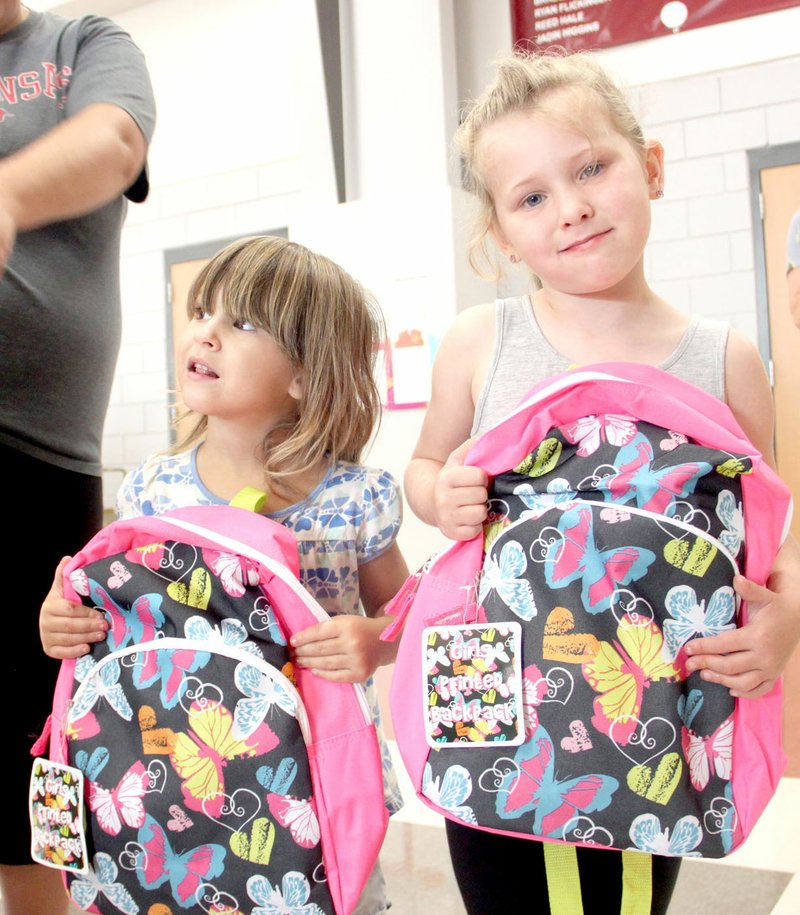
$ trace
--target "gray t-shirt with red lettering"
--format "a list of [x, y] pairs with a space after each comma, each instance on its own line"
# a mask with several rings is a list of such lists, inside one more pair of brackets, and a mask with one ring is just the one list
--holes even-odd
[[[127, 203], [123, 195], [90, 214], [19, 233], [4, 274], [0, 278], [0, 347], [2, 394], [0, 401], [0, 442], [60, 467], [98, 476], [102, 431], [120, 339], [119, 240]], [[112, 103], [130, 113], [149, 142], [155, 123], [154, 98], [143, 55], [126, 32], [109, 20], [91, 15], [72, 20], [54, 14], [31, 11], [26, 21], [0, 37], [0, 159], [15, 153], [92, 103]], [[145, 171], [125, 196], [140, 202], [148, 194]]]

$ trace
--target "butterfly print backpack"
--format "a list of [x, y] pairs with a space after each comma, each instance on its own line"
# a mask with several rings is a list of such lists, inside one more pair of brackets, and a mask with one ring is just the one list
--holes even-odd
[[408, 581], [389, 609], [398, 616], [385, 637], [403, 630], [390, 694], [394, 728], [405, 765], [420, 797], [438, 812], [476, 827], [528, 838], [679, 856], [723, 857], [744, 841], [773, 792], [783, 768], [780, 686], [759, 700], [734, 700], [726, 689], [685, 671], [687, 641], [745, 624], [746, 612], [731, 584], [737, 571], [763, 584], [788, 528], [789, 493], [747, 440], [727, 406], [709, 394], [656, 368], [611, 362], [566, 373], [535, 387], [521, 407], [474, 442], [465, 462], [485, 469], [490, 476], [489, 515], [482, 537], [454, 544]]
[[[287, 644], [290, 634], [329, 617], [298, 581], [297, 545], [287, 528], [242, 507], [214, 506], [179, 509], [162, 515], [115, 522], [99, 533], [70, 563], [65, 574], [65, 596], [103, 610], [110, 624], [107, 639], [78, 661], [63, 661], [50, 722], [50, 761], [36, 759], [32, 788], [33, 858], [64, 869], [71, 900], [84, 911], [108, 913], [228, 912], [232, 913], [295, 912], [305, 915], [345, 915], [352, 911], [378, 855], [388, 822], [377, 733], [361, 686], [329, 682], [291, 664]], [[85, 853], [81, 856], [79, 822], [85, 812]], [[47, 733], [33, 751], [46, 753]], [[65, 808], [79, 807], [71, 820]]]

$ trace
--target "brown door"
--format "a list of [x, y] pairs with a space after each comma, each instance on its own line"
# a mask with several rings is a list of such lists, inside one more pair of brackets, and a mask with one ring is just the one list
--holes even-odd
[[[800, 390], [800, 329], [796, 328], [790, 316], [786, 278], [788, 226], [793, 215], [800, 207], [800, 162], [760, 169], [762, 200], [765, 269], [776, 419], [775, 447], [779, 473], [792, 491], [795, 508], [792, 530], [795, 537], [800, 541], [800, 410], [797, 403]], [[789, 758], [788, 776], [800, 776], [800, 652], [796, 651], [787, 668], [784, 680], [785, 693], [784, 716], [784, 745]]]

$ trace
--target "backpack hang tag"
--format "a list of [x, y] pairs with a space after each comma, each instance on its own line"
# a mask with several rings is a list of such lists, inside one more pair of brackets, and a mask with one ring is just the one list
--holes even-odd
[[426, 740], [431, 747], [459, 746], [486, 747], [500, 742], [512, 746], [521, 744], [525, 737], [523, 714], [521, 664], [521, 625], [515, 622], [427, 627], [422, 631], [422, 641]]
[[41, 864], [73, 873], [88, 873], [88, 861], [83, 816], [83, 773], [78, 769], [38, 757], [33, 762], [29, 796], [29, 810], [31, 822], [31, 855], [34, 861]]

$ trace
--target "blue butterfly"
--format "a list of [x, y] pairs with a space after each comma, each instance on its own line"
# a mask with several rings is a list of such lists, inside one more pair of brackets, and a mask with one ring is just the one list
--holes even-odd
[[545, 580], [552, 589], [560, 588], [580, 578], [582, 584], [581, 597], [584, 608], [591, 614], [597, 614], [610, 608], [614, 594], [620, 586], [642, 578], [656, 558], [653, 552], [643, 547], [626, 546], [603, 550], [598, 548], [594, 534], [592, 508], [585, 506], [579, 506], [565, 511], [559, 521], [558, 530], [561, 536], [553, 540], [546, 550], [544, 562]]
[[465, 822], [477, 825], [477, 820], [473, 808], [463, 803], [472, 794], [472, 780], [469, 771], [461, 765], [450, 766], [445, 772], [443, 777], [433, 779], [431, 763], [426, 763], [422, 780], [421, 793], [427, 797], [442, 809], [451, 813]]
[[296, 718], [298, 701], [296, 696], [280, 678], [270, 676], [265, 672], [250, 664], [240, 662], [235, 669], [234, 678], [237, 688], [246, 696], [237, 701], [234, 711], [234, 722], [231, 734], [238, 739], [245, 739], [252, 735], [275, 705], [292, 717]]
[[259, 657], [263, 657], [261, 650], [254, 642], [248, 640], [248, 632], [245, 626], [240, 620], [233, 618], [223, 618], [219, 626], [213, 626], [202, 616], [193, 616], [186, 620], [184, 627], [186, 638], [196, 641], [209, 641], [221, 646], [229, 646], [243, 649]]
[[70, 711], [70, 721], [77, 721], [89, 712], [101, 698], [105, 699], [122, 719], [129, 721], [133, 718], [133, 712], [122, 686], [118, 683], [121, 672], [119, 662], [114, 658], [95, 663], [90, 655], [85, 655], [76, 662], [74, 677], [82, 684], [76, 691]]
[[137, 653], [133, 679], [135, 686], [139, 689], [146, 689], [161, 680], [160, 698], [163, 708], [168, 709], [174, 708], [180, 700], [187, 685], [186, 673], [193, 673], [207, 665], [211, 659], [211, 653], [187, 647], [171, 649], [152, 649]]
[[703, 832], [696, 817], [687, 815], [678, 820], [671, 836], [668, 828], [662, 829], [660, 819], [652, 814], [642, 814], [633, 821], [630, 828], [630, 837], [636, 850], [667, 856], [701, 857], [701, 853], [693, 850], [702, 842]]
[[181, 907], [189, 908], [197, 904], [197, 890], [205, 883], [223, 873], [226, 848], [217, 844], [206, 844], [181, 853], [173, 851], [165, 831], [149, 814], [138, 833], [138, 843], [141, 849], [136, 856], [136, 871], [140, 884], [146, 889], [156, 889], [168, 881], [174, 899]]
[[70, 885], [70, 896], [80, 910], [88, 910], [100, 892], [120, 911], [128, 915], [136, 915], [139, 911], [139, 907], [124, 886], [116, 881], [118, 868], [111, 856], [99, 851], [93, 858], [93, 865], [86, 874], [73, 880]]
[[651, 444], [645, 436], [639, 433], [627, 444], [621, 447], [614, 464], [615, 472], [597, 482], [597, 489], [604, 492], [606, 500], [622, 504], [635, 500], [638, 507], [661, 514], [677, 498], [684, 498], [693, 492], [700, 478], [712, 471], [712, 465], [706, 462], [691, 462], [669, 465], [657, 469], [653, 468], [654, 452]]
[[737, 502], [734, 494], [726, 489], [719, 493], [716, 509], [716, 513], [721, 522], [725, 525], [725, 530], [719, 535], [719, 540], [733, 557], [737, 557], [741, 545], [744, 541], [745, 535], [745, 528], [741, 503]]
[[480, 583], [479, 602], [483, 603], [488, 594], [494, 590], [513, 613], [522, 619], [528, 621], [536, 617], [537, 611], [530, 582], [521, 577], [527, 568], [527, 558], [521, 545], [516, 541], [510, 540], [504, 544], [500, 552], [499, 562], [495, 557], [493, 549], [486, 557]]
[[313, 903], [309, 903], [310, 887], [308, 880], [302, 873], [295, 871], [285, 873], [281, 881], [280, 889], [272, 884], [268, 878], [262, 875], [252, 875], [247, 882], [247, 891], [251, 900], [258, 904], [251, 911], [251, 915], [324, 915], [323, 909]]
[[163, 626], [165, 618], [161, 608], [163, 597], [156, 593], [144, 594], [137, 598], [129, 608], [116, 603], [101, 585], [90, 579], [89, 581], [91, 598], [98, 609], [103, 609], [110, 624], [106, 641], [110, 650], [115, 650], [123, 647], [129, 643], [139, 643], [152, 640]]
[[735, 594], [731, 586], [723, 586], [714, 591], [709, 600], [707, 609], [704, 600], [698, 601], [696, 593], [688, 584], [671, 588], [665, 597], [664, 604], [672, 619], [665, 619], [662, 626], [664, 638], [664, 654], [674, 660], [685, 643], [696, 636], [713, 636], [723, 631], [736, 628], [736, 623], [732, 621], [736, 606]]
[[576, 493], [570, 486], [567, 480], [559, 478], [551, 481], [547, 486], [546, 492], [537, 491], [530, 483], [520, 484], [513, 489], [513, 494], [519, 497], [528, 510], [521, 517], [537, 518], [554, 507], [576, 499]]
[[535, 811], [533, 834], [549, 838], [562, 838], [564, 827], [580, 812], [588, 813], [604, 809], [610, 804], [619, 782], [609, 775], [589, 774], [558, 782], [555, 776], [555, 752], [552, 740], [544, 728], [540, 725], [527, 742], [520, 746], [513, 759], [514, 765], [502, 776], [496, 800], [497, 815], [504, 819], [514, 819], [531, 810]]

